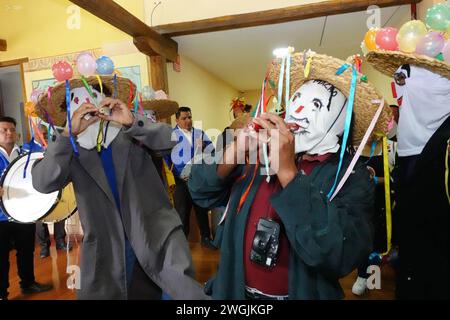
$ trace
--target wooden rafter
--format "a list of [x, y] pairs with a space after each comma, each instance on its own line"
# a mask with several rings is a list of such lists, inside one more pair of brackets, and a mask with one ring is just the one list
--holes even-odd
[[288, 7], [256, 12], [226, 16], [194, 21], [177, 23], [155, 26], [153, 29], [164, 35], [170, 37], [193, 34], [234, 29], [250, 27], [273, 24], [313, 18], [367, 10], [368, 6], [375, 5], [382, 7], [397, 6], [401, 5], [421, 2], [423, 0], [330, 0], [321, 2]]
[[0, 39], [0, 51], [6, 51], [7, 49], [7, 44], [6, 40], [2, 39]]
[[134, 42], [139, 50], [143, 53], [149, 56], [163, 56], [170, 61], [175, 61], [178, 54], [178, 44], [173, 40], [167, 37], [161, 35], [125, 9], [112, 0], [69, 0], [73, 3], [79, 6], [94, 15], [124, 32], [133, 37]]

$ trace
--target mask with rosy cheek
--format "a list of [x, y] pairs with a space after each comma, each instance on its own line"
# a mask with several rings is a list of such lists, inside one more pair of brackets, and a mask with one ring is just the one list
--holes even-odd
[[312, 80], [305, 83], [292, 95], [286, 114], [285, 120], [295, 135], [295, 153], [301, 153], [305, 152], [312, 155], [322, 155], [328, 153], [336, 153], [339, 149], [339, 139], [344, 130], [345, 114], [347, 99], [344, 94], [332, 85], [324, 81]]
[[[90, 103], [98, 106], [105, 97], [101, 93], [93, 89], [92, 90], [94, 97], [91, 97], [86, 89], [83, 87], [81, 88], [75, 88], [71, 90], [71, 100], [70, 107], [71, 117], [73, 117], [73, 113], [85, 103]], [[92, 124], [77, 136], [77, 141], [82, 148], [90, 150], [96, 147], [100, 126], [100, 121], [99, 121]], [[122, 126], [114, 122], [109, 122], [109, 124], [103, 126], [103, 133], [104, 139], [102, 146], [106, 148], [110, 145], [120, 132]], [[91, 115], [86, 115], [84, 119], [88, 120]], [[110, 112], [109, 108], [106, 108], [104, 113]]]

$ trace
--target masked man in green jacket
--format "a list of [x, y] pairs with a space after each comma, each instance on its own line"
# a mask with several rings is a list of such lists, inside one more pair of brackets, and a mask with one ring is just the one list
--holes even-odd
[[[219, 162], [194, 166], [189, 184], [193, 199], [202, 207], [213, 207], [228, 202], [227, 209], [220, 224], [215, 240], [221, 251], [218, 273], [207, 284], [206, 291], [216, 299], [282, 300], [287, 299], [339, 299], [344, 296], [338, 280], [349, 273], [371, 253], [373, 231], [370, 219], [373, 210], [374, 184], [365, 165], [358, 161], [341, 189], [338, 184], [349, 166], [352, 156], [348, 151], [351, 144], [359, 145], [382, 99], [357, 70], [358, 60], [347, 62], [309, 51], [273, 61], [266, 80], [276, 91], [285, 70], [286, 59], [291, 59], [291, 67], [286, 69], [289, 102], [279, 101], [286, 106], [284, 119], [275, 114], [265, 113], [254, 119], [248, 127], [238, 132], [235, 140], [228, 145]], [[389, 109], [384, 107], [369, 140], [375, 139], [375, 133], [385, 133], [390, 119]], [[266, 142], [268, 160], [250, 161], [253, 145], [260, 146]], [[262, 170], [269, 161], [274, 173], [267, 180], [267, 170]], [[249, 155], [245, 164], [235, 164], [242, 153]]]

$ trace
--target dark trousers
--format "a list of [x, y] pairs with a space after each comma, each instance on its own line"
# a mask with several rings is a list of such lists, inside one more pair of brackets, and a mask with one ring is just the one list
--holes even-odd
[[34, 258], [35, 236], [35, 224], [21, 224], [13, 222], [0, 222], [0, 297], [7, 297], [9, 284], [9, 269], [10, 265], [9, 260], [9, 252], [11, 248], [11, 243], [14, 243], [16, 251], [18, 273], [21, 280], [20, 283], [21, 288], [25, 288], [31, 285], [35, 281], [34, 272]]
[[187, 238], [188, 237], [190, 224], [190, 215], [192, 207], [194, 207], [195, 212], [202, 239], [205, 238], [210, 238], [210, 230], [208, 216], [208, 209], [197, 206], [193, 201], [190, 194], [187, 184], [184, 180], [176, 178], [176, 185], [174, 195], [174, 205], [176, 210], [180, 216], [181, 220], [183, 224], [183, 230]]
[[[37, 222], [36, 225], [36, 236], [41, 247], [49, 247], [51, 243], [50, 241], [50, 237], [47, 224], [45, 224], [41, 222]], [[55, 242], [57, 243], [61, 243], [65, 242], [66, 233], [65, 230], [65, 220], [53, 224], [55, 225], [54, 226], [54, 234]]]

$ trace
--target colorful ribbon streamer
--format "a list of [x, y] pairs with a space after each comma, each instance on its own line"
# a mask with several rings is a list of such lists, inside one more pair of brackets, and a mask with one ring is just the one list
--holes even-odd
[[71, 104], [70, 95], [70, 87], [69, 80], [67, 80], [65, 81], [66, 87], [66, 105], [68, 122], [69, 130], [69, 135], [71, 144], [74, 152], [76, 156], [79, 156], [79, 154], [72, 132], [72, 124], [70, 110], [70, 102]]
[[384, 100], [380, 102], [379, 107], [366, 132], [351, 162], [339, 184], [331, 197], [329, 197], [330, 203], [338, 193], [345, 183], [349, 177], [353, 170], [353, 169], [357, 162], [373, 130], [384, 107]]
[[[357, 81], [357, 76], [358, 76], [356, 68], [352, 65], [352, 77], [348, 103], [347, 108], [345, 123], [343, 139], [340, 154], [340, 158], [336, 175], [334, 183], [332, 187], [327, 196], [330, 199], [333, 194], [336, 187], [343, 161], [346, 149], [347, 142], [349, 137], [350, 128], [352, 119], [354, 102], [355, 98], [356, 89]], [[341, 73], [338, 73], [341, 69], [338, 70], [337, 75], [339, 75], [349, 67], [348, 65]]]
[[384, 176], [385, 198], [386, 225], [387, 231], [387, 250], [381, 255], [383, 256], [387, 255], [391, 251], [392, 228], [392, 215], [391, 208], [390, 185], [390, 172], [389, 168], [388, 145], [388, 141], [387, 136], [383, 136], [383, 154]]

